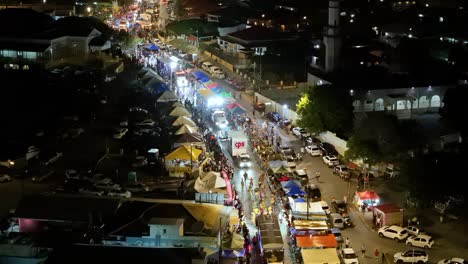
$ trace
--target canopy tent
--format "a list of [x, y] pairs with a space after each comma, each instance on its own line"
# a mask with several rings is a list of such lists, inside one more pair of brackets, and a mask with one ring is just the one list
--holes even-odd
[[328, 222], [327, 220], [294, 220], [293, 223], [295, 230], [317, 230], [315, 231], [328, 230], [329, 228], [327, 221]]
[[211, 190], [216, 189], [226, 188], [226, 183], [223, 177], [221, 177], [220, 173], [212, 171], [209, 172], [197, 178], [195, 182], [194, 188], [197, 192], [202, 193], [207, 193]]
[[198, 128], [197, 127], [193, 127], [189, 125], [185, 124], [184, 123], [175, 133], [175, 135], [188, 134], [192, 134], [198, 132]]
[[152, 78], [145, 86], [146, 88], [155, 92], [156, 93], [163, 93], [169, 90], [169, 89], [165, 83], [160, 81], [155, 78]]
[[172, 107], [186, 107], [180, 102], [178, 101], [173, 104], [172, 103]]
[[206, 89], [201, 89], [199, 90], [198, 91], [198, 92], [202, 97], [207, 98], [216, 96], [216, 94], [210, 90]]
[[175, 148], [181, 146], [181, 145], [185, 145], [190, 148], [191, 147], [196, 146], [202, 149], [205, 149], [205, 144], [201, 135], [197, 133], [187, 133], [185, 134], [181, 134], [178, 138], [174, 143], [173, 145]]
[[223, 98], [233, 98], [232, 94], [226, 91], [222, 91], [219, 95], [220, 96]]
[[172, 126], [176, 126], [187, 125], [194, 127], [196, 126], [196, 124], [190, 117], [184, 116], [178, 116], [176, 120], [172, 123]]
[[157, 100], [157, 102], [167, 102], [178, 101], [179, 99], [176, 94], [175, 94], [171, 91], [166, 91], [162, 93]]
[[328, 235], [324, 235], [302, 236], [297, 236], [295, 237], [296, 241], [298, 247], [305, 248], [335, 248], [339, 245], [338, 244], [334, 235], [332, 234], [326, 234]]
[[191, 148], [184, 145], [183, 145], [178, 148], [166, 156], [165, 159], [166, 161], [171, 160], [189, 160], [196, 161], [202, 152], [202, 151], [196, 148]]
[[283, 165], [279, 166], [281, 167], [272, 168], [272, 169], [275, 174], [292, 173], [291, 169], [290, 168]]
[[215, 87], [209, 90], [218, 95], [221, 94], [224, 90], [222, 88], [218, 87]]
[[282, 187], [285, 188], [299, 187], [299, 185], [293, 180], [288, 180], [290, 181], [281, 182]]
[[144, 75], [148, 73], [148, 70], [147, 70], [143, 68], [143, 69], [140, 70], [137, 74], [137, 79], [142, 79]]
[[327, 248], [323, 249], [305, 249], [301, 250], [302, 260], [303, 258], [303, 263], [312, 264], [321, 264], [325, 263], [330, 264], [340, 264], [341, 262], [338, 256], [336, 248]]
[[403, 224], [404, 210], [400, 207], [394, 204], [384, 204], [382, 205], [378, 205], [373, 208], [373, 212], [376, 217], [380, 218], [380, 225], [384, 226], [389, 225], [396, 225], [403, 226]]
[[380, 197], [373, 191], [365, 190], [367, 191], [359, 192], [356, 191], [355, 198], [358, 205], [361, 206], [370, 207], [378, 205], [380, 201]]
[[247, 113], [245, 112], [247, 111], [242, 108], [238, 106], [237, 106], [233, 108], [232, 108], [229, 110], [232, 115], [241, 115]]
[[217, 83], [210, 80], [211, 81], [204, 82], [203, 85], [206, 89], [212, 89], [219, 86], [218, 85]]
[[143, 47], [145, 48], [145, 49], [153, 51], [157, 51], [161, 49], [156, 45], [154, 44], [149, 44]]
[[206, 74], [199, 70], [196, 70], [191, 72], [192, 76], [196, 77], [195, 78], [195, 79], [200, 80], [209, 80], [209, 78]]
[[298, 187], [297, 186], [295, 187], [291, 187], [293, 188], [286, 189], [286, 195], [289, 196], [294, 196], [305, 195], [305, 192]]
[[190, 117], [192, 116], [188, 110], [183, 107], [175, 107], [169, 114], [169, 116], [178, 116], [176, 117], [183, 116]]

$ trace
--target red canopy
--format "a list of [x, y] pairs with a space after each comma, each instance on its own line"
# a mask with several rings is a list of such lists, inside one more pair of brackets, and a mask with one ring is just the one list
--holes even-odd
[[361, 192], [357, 192], [358, 197], [362, 200], [374, 200], [379, 199], [379, 196], [373, 191], [366, 190], [366, 191]]
[[213, 89], [211, 88], [217, 87], [217, 83], [213, 83], [211, 84], [210, 84], [206, 87], [209, 89]]
[[235, 101], [234, 103], [228, 104], [225, 106], [227, 109], [231, 109], [237, 107], [235, 106], [239, 106]]

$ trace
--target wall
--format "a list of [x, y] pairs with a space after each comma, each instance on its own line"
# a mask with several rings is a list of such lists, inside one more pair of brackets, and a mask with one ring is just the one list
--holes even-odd
[[[175, 238], [182, 237], [183, 235], [183, 226], [181, 225], [180, 227], [176, 225], [150, 225], [150, 237], [155, 237], [156, 235], [160, 235], [162, 239], [169, 238]], [[164, 233], [164, 230], [166, 230], [166, 233]]]
[[329, 131], [325, 131], [327, 132], [320, 133], [319, 136], [320, 140], [324, 141], [322, 142], [327, 142], [333, 145], [337, 151], [341, 156], [344, 156], [345, 151], [348, 149], [346, 141], [336, 136], [336, 134]]
[[205, 55], [211, 58], [211, 60], [220, 64], [225, 68], [232, 72], [234, 71], [234, 65], [219, 57], [207, 51], [204, 51], [204, 55]]

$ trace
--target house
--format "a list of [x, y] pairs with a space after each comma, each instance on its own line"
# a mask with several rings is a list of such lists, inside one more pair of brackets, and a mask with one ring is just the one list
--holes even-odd
[[[92, 26], [92, 22], [83, 18], [71, 17], [55, 21], [45, 15], [40, 14], [28, 9], [5, 9], [0, 11], [0, 22], [11, 24], [0, 37], [0, 66], [6, 69], [15, 70], [27, 70], [37, 68], [49, 68], [61, 63], [67, 62], [71, 64], [80, 63], [86, 63], [93, 58], [100, 60], [101, 52], [109, 50], [111, 46], [110, 41], [103, 37], [103, 33]], [[34, 27], [29, 24], [36, 24]], [[80, 58], [79, 62], [75, 59]], [[79, 26], [75, 25], [83, 24]]]

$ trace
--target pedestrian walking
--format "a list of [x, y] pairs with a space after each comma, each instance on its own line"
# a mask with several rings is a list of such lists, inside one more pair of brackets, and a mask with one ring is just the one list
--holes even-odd
[[380, 254], [377, 248], [376, 248], [374, 252], [374, 256], [377, 260]]
[[361, 249], [362, 257], [366, 256], [365, 255], [366, 249], [365, 244], [362, 244]]
[[345, 239], [345, 247], [348, 248], [349, 248], [350, 244], [350, 241], [348, 237]]
[[383, 251], [381, 254], [381, 259], [382, 263], [385, 263], [385, 254]]

